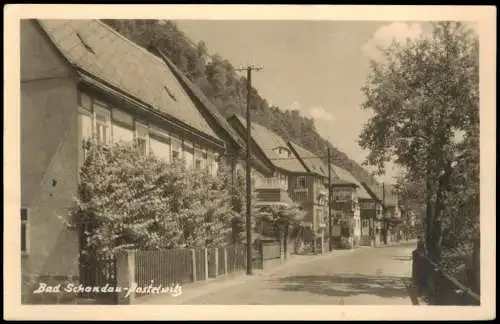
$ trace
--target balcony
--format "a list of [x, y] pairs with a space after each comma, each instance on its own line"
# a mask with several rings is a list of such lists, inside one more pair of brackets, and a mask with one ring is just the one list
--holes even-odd
[[334, 201], [337, 202], [341, 202], [343, 203], [348, 202], [355, 201], [355, 196], [352, 194], [340, 194], [334, 193], [333, 198]]
[[258, 189], [279, 189], [287, 191], [288, 187], [288, 186], [287, 182], [274, 177], [272, 178], [260, 178], [256, 180], [255, 184], [255, 188]]
[[280, 203], [288, 204], [292, 202], [287, 192], [287, 182], [279, 179], [280, 178], [271, 177], [273, 178], [260, 178], [255, 182], [255, 186], [257, 197], [257, 201], [259, 205], [264, 205], [268, 203], [273, 203], [271, 204]]
[[272, 205], [289, 205], [293, 203], [287, 192], [279, 188], [261, 188], [256, 190], [257, 205], [261, 206]]

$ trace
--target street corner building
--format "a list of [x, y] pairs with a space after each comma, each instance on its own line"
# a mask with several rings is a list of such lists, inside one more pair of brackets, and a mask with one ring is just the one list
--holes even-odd
[[152, 48], [148, 50], [140, 47], [119, 34], [99, 20], [21, 20], [21, 212], [22, 296], [28, 298], [38, 283], [57, 284], [65, 281], [78, 282], [81, 274], [79, 258], [82, 236], [78, 229], [67, 225], [64, 219], [69, 217], [69, 209], [73, 206], [79, 180], [79, 170], [84, 158], [82, 141], [92, 136], [103, 143], [110, 144], [122, 141], [135, 141], [144, 154], [153, 153], [169, 162], [182, 158], [188, 167], [205, 168], [215, 174], [221, 163], [229, 164], [234, 171], [242, 161], [244, 143], [227, 121], [194, 84], [190, 82], [164, 54]]

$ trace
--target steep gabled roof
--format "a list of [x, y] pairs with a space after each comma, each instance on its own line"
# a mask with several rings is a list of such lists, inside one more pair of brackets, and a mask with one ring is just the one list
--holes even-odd
[[225, 131], [227, 135], [240, 150], [243, 154], [246, 149], [246, 145], [241, 138], [219, 111], [217, 107], [209, 100], [198, 86], [189, 80], [175, 64], [163, 53], [159, 49], [155, 47], [155, 50], [170, 68], [179, 81], [185, 88], [188, 93], [199, 101], [204, 106], [205, 110], [216, 122]]
[[[290, 150], [285, 140], [275, 133], [267, 128], [257, 123], [252, 122], [251, 127], [251, 136], [254, 142], [257, 144], [264, 154], [272, 163], [276, 167], [289, 172], [298, 173], [306, 173], [307, 171], [301, 164], [292, 151], [289, 158], [283, 158], [273, 150], [280, 147]], [[234, 115], [230, 119], [237, 121], [242, 128], [246, 131], [246, 119], [240, 116]]]
[[358, 180], [348, 171], [338, 166], [332, 164], [331, 166], [332, 170], [332, 178], [335, 178], [335, 180], [339, 179], [346, 182], [354, 184], [357, 186], [356, 193], [357, 191], [357, 196], [362, 199], [370, 199], [371, 197], [370, 195]]
[[385, 185], [385, 198], [383, 195], [383, 185], [378, 188], [374, 189], [366, 184], [365, 182], [361, 182], [361, 183], [365, 189], [370, 195], [373, 199], [377, 200], [380, 203], [384, 203], [385, 200], [385, 205], [386, 207], [390, 207], [398, 205], [398, 201], [396, 195], [393, 194], [393, 187], [389, 185]]
[[319, 157], [306, 149], [292, 142], [288, 142], [288, 146], [290, 147], [302, 164], [307, 170], [309, 172], [314, 173], [323, 177], [328, 178], [328, 171], [327, 167]]
[[63, 56], [75, 67], [118, 89], [124, 93], [143, 102], [156, 111], [173, 118], [195, 129], [212, 138], [220, 140], [179, 82], [170, 67], [165, 64], [161, 59], [121, 35], [110, 27], [98, 20], [68, 20], [56, 19], [54, 20], [38, 20], [39, 24]]
[[369, 193], [370, 197], [380, 203], [382, 202], [381, 196], [380, 198], [378, 194], [369, 186], [364, 182], [361, 182], [361, 184], [365, 190]]
[[[271, 176], [275, 169], [275, 165], [269, 159], [255, 141], [256, 140], [251, 139], [251, 143], [252, 149], [251, 148], [252, 158], [252, 165], [257, 168], [259, 172], [266, 176]], [[233, 116], [227, 118], [228, 123], [231, 127], [236, 133], [239, 137], [241, 141], [245, 143], [244, 152], [246, 152], [246, 134], [244, 127], [236, 115], [231, 115]]]

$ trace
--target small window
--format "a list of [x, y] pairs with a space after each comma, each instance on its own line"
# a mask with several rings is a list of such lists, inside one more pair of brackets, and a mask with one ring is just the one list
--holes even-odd
[[195, 164], [195, 168], [197, 169], [201, 169], [202, 167], [202, 165], [201, 160], [197, 159], [196, 158]]
[[217, 153], [214, 155], [214, 159], [211, 162], [212, 166], [211, 164], [210, 170], [212, 175], [215, 176], [217, 175], [220, 161], [220, 157]]
[[305, 189], [307, 187], [306, 178], [305, 176], [298, 176], [297, 178], [296, 185], [296, 189]]
[[171, 137], [171, 144], [172, 156], [173, 162], [182, 158], [182, 141], [178, 138], [173, 135]]
[[20, 213], [21, 211], [21, 253], [25, 256], [28, 252], [28, 209], [26, 208], [21, 208]]
[[103, 144], [109, 144], [111, 141], [111, 128], [110, 115], [110, 111], [94, 103], [94, 116], [95, 134], [97, 141]]
[[139, 123], [136, 123], [136, 143], [138, 148], [141, 153], [145, 155], [149, 154], [149, 132], [147, 126], [144, 125]]
[[81, 92], [79, 94], [79, 102], [80, 106], [90, 111], [91, 111], [92, 107], [92, 98], [86, 94]]
[[183, 145], [183, 157], [185, 160], [186, 166], [187, 168], [191, 168], [192, 167], [194, 163], [195, 155], [194, 145], [186, 140], [184, 140]]

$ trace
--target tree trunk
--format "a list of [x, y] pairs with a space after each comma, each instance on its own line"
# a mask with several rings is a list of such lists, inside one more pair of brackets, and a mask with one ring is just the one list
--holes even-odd
[[442, 215], [444, 208], [444, 196], [445, 192], [449, 190], [449, 179], [451, 172], [451, 168], [448, 164], [445, 169], [443, 174], [439, 177], [437, 190], [436, 195], [436, 199], [434, 211], [433, 215], [432, 232], [431, 248], [429, 252], [429, 255], [434, 262], [439, 263], [441, 255], [441, 247], [443, 232], [442, 219]]
[[426, 254], [428, 254], [431, 248], [432, 242], [433, 215], [433, 205], [432, 178], [430, 170], [428, 170], [426, 180], [426, 211], [425, 234], [425, 246]]
[[288, 247], [289, 225], [288, 223], [285, 223], [284, 232], [284, 252], [285, 260], [287, 257]]

